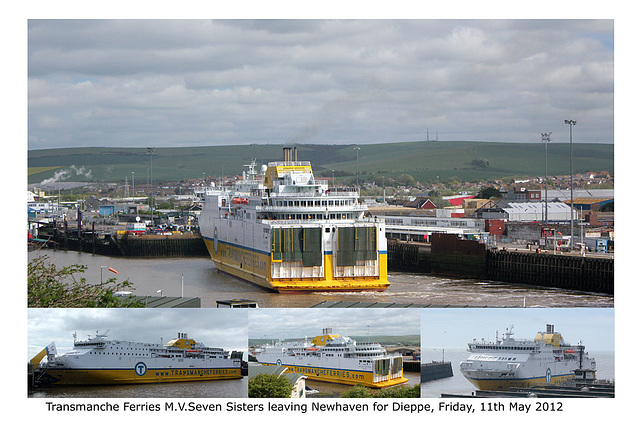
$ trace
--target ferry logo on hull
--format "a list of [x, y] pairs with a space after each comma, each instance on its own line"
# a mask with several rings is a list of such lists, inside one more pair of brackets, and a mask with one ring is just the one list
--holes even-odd
[[143, 362], [139, 362], [135, 365], [134, 369], [135, 373], [139, 376], [144, 376], [147, 370], [147, 367], [145, 363]]
[[219, 243], [218, 235], [218, 231], [217, 227], [214, 227], [214, 251], [216, 255], [218, 252], [218, 241]]
[[546, 382], [548, 386], [551, 382], [552, 377], [551, 373], [551, 369], [549, 368], [547, 368], [546, 375]]

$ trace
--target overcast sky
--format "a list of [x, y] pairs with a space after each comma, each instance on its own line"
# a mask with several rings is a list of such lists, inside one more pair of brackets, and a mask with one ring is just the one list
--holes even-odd
[[152, 343], [159, 343], [161, 339], [163, 344], [177, 337], [177, 333], [187, 333], [190, 338], [210, 347], [221, 347], [229, 351], [233, 350], [246, 351], [248, 343], [247, 314], [246, 310], [216, 309], [155, 309], [28, 309], [28, 356], [32, 357], [54, 340], [59, 353], [63, 353], [73, 348], [73, 333], [77, 331], [77, 338], [83, 340], [96, 335], [96, 331], [103, 333], [109, 329], [108, 338], [113, 339]]
[[249, 314], [249, 338], [256, 339], [270, 338], [277, 339], [311, 337], [321, 335], [323, 328], [332, 328], [335, 334], [351, 336], [383, 335], [387, 336], [406, 335], [420, 335], [420, 311], [415, 309], [381, 309], [367, 308], [359, 309], [355, 308], [309, 309], [269, 309], [252, 310]]
[[574, 142], [613, 142], [614, 87], [614, 20], [104, 20], [30, 20], [28, 24], [28, 149], [90, 146], [155, 147], [266, 143], [364, 144], [368, 143], [427, 140], [457, 140], [540, 142], [542, 132], [552, 132], [552, 142], [569, 142], [569, 131], [563, 120], [575, 119]]
[[465, 349], [473, 339], [495, 341], [496, 331], [498, 331], [500, 340], [508, 327], [513, 325], [514, 339], [533, 339], [538, 331], [544, 331], [547, 324], [553, 324], [556, 332], [560, 332], [567, 343], [578, 344], [581, 340], [588, 351], [614, 351], [614, 310], [609, 308], [540, 308], [518, 309], [509, 308], [481, 309], [428, 309], [422, 310], [421, 322], [422, 334], [422, 348], [427, 349], [458, 348]]

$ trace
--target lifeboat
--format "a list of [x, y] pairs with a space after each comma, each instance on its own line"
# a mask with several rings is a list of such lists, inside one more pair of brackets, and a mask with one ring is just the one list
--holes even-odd
[[232, 199], [232, 203], [237, 204], [248, 204], [248, 199], [246, 198], [242, 198], [236, 197]]

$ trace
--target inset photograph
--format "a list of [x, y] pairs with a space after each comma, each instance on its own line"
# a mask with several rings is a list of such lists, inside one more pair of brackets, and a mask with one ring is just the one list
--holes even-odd
[[422, 310], [422, 346], [421, 387], [422, 397], [456, 398], [461, 397], [532, 397], [549, 398], [572, 397], [614, 397], [615, 387], [614, 364], [614, 310], [606, 308], [443, 309]]
[[265, 309], [249, 312], [249, 397], [405, 397], [420, 397], [419, 353], [420, 349], [420, 311], [416, 309], [350, 309]]
[[78, 398], [101, 397], [168, 398], [247, 397], [247, 373], [246, 352], [248, 335], [247, 328], [247, 311], [241, 310], [192, 309], [28, 309], [29, 397], [69, 397]]

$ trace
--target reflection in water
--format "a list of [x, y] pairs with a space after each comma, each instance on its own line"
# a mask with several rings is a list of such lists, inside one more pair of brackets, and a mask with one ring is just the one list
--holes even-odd
[[36, 389], [33, 393], [29, 393], [29, 397], [42, 398], [162, 398], [246, 398], [248, 380], [246, 376], [241, 379], [231, 380], [199, 381], [153, 384], [101, 386], [52, 387]]
[[156, 296], [161, 289], [164, 296], [201, 297], [202, 307], [215, 307], [217, 300], [240, 298], [258, 300], [261, 307], [311, 307], [325, 301], [333, 301], [433, 305], [508, 307], [536, 306], [555, 307], [613, 307], [613, 297], [609, 295], [589, 294], [559, 289], [540, 288], [522, 285], [464, 279], [445, 278], [425, 274], [389, 273], [390, 286], [385, 292], [341, 292], [298, 294], [277, 294], [218, 271], [211, 260], [205, 257], [173, 258], [115, 258], [70, 251], [50, 250], [29, 252], [29, 260], [40, 254], [48, 256], [51, 262], [60, 267], [75, 264], [88, 266], [84, 275], [89, 283], [100, 283], [101, 266], [111, 266], [121, 274], [116, 276], [104, 269], [104, 277], [115, 277], [119, 281], [129, 279], [135, 286], [135, 294]]

